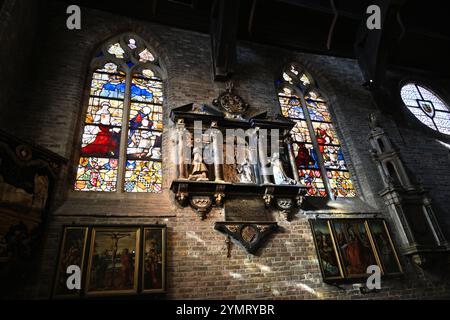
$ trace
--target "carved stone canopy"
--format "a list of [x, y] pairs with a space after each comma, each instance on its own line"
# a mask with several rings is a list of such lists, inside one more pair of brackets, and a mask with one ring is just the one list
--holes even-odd
[[192, 103], [188, 104], [172, 109], [170, 116], [172, 121], [176, 123], [181, 120], [185, 124], [187, 128], [193, 127], [194, 122], [200, 120], [207, 124], [214, 122], [218, 125], [219, 128], [240, 128], [245, 130], [250, 128], [277, 129], [288, 132], [295, 126], [294, 122], [280, 115], [269, 117], [266, 111], [247, 118], [240, 117], [234, 118], [227, 117], [227, 112], [223, 112], [215, 107], [202, 104]]
[[188, 123], [198, 120], [209, 121], [217, 121], [224, 118], [224, 114], [220, 111], [210, 106], [203, 104], [194, 103], [191, 103], [175, 108], [171, 111], [171, 119], [176, 123], [180, 119]]

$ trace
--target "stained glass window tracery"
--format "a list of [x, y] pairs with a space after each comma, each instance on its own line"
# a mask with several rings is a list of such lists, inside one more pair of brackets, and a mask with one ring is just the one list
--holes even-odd
[[[154, 70], [158, 70], [155, 57], [147, 47], [139, 47], [146, 42], [137, 40], [135, 36], [129, 38], [122, 36], [105, 50], [111, 55], [107, 59], [103, 53], [96, 56], [100, 61], [96, 64], [101, 66], [92, 73], [89, 98], [84, 122], [79, 160], [74, 190], [81, 191], [114, 192], [118, 190], [129, 192], [146, 192], [157, 193], [161, 191], [162, 181], [162, 141], [163, 119], [163, 83]], [[137, 49], [141, 52], [145, 52], [145, 63], [140, 56], [134, 57], [132, 52]], [[132, 57], [125, 65], [119, 61], [125, 57]], [[153, 68], [149, 65], [148, 61], [153, 61]]]
[[125, 52], [122, 48], [120, 44], [121, 43], [116, 43], [112, 45], [111, 45], [108, 50], [109, 53], [116, 56], [116, 58], [123, 59], [124, 57]]
[[137, 48], [136, 41], [135, 39], [131, 38], [128, 41], [128, 47], [133, 50]]
[[401, 96], [403, 101], [409, 110], [417, 119], [430, 128], [444, 134], [450, 134], [450, 110], [443, 100], [430, 90], [422, 86], [415, 83], [408, 83], [401, 88]]
[[142, 62], [151, 62], [155, 60], [155, 59], [151, 52], [147, 49], [144, 49], [139, 55], [141, 63]]
[[312, 79], [307, 76], [300, 67], [292, 65], [283, 74], [283, 80], [279, 81], [280, 89], [278, 96], [282, 115], [294, 121], [295, 125], [291, 132], [296, 166], [297, 166], [300, 183], [308, 188], [308, 196], [323, 197], [329, 196], [333, 198], [350, 197], [355, 197], [355, 190], [344, 157], [339, 139], [335, 131], [331, 116], [326, 101], [314, 87]]

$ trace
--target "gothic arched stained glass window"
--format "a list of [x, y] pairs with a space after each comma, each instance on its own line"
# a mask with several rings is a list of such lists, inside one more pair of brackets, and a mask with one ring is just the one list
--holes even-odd
[[128, 192], [149, 192], [156, 193], [161, 191], [162, 177], [162, 157], [161, 153], [163, 121], [163, 84], [160, 76], [161, 72], [157, 60], [147, 44], [137, 36], [125, 34], [108, 41], [99, 51], [92, 64], [93, 68], [88, 106], [84, 122], [79, 162], [77, 170], [75, 186], [75, 191], [92, 191], [113, 192], [118, 190]]
[[431, 91], [418, 84], [412, 83], [408, 83], [401, 88], [401, 96], [403, 101], [409, 110], [417, 119], [430, 128], [439, 132], [449, 135], [450, 133], [450, 110], [443, 100]]
[[326, 100], [322, 97], [314, 84], [313, 80], [300, 66], [291, 65], [283, 72], [283, 80], [278, 81], [279, 89], [279, 99], [282, 115], [294, 121], [295, 125], [291, 132], [296, 165], [297, 166], [300, 183], [308, 188], [308, 196], [324, 197], [328, 196], [332, 198], [345, 197], [355, 197], [355, 190], [343, 154], [340, 142], [335, 130]]

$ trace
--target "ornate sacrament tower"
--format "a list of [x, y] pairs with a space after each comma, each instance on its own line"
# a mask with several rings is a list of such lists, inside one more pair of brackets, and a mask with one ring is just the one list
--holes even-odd
[[450, 246], [443, 234], [436, 218], [431, 201], [426, 191], [419, 185], [413, 183], [400, 157], [398, 150], [392, 145], [391, 141], [385, 131], [378, 123], [376, 115], [373, 114], [369, 116], [371, 131], [369, 138], [372, 156], [382, 177], [384, 188], [380, 193], [389, 209], [390, 214], [395, 226], [398, 231], [402, 254], [412, 257], [413, 261], [421, 266], [428, 264], [438, 255], [450, 251]]

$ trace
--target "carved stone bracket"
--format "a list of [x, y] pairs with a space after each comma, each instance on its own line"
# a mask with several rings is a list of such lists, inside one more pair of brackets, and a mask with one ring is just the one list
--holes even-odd
[[225, 186], [220, 184], [216, 186], [216, 190], [214, 195], [215, 203], [218, 206], [222, 206], [224, 202], [225, 198]]
[[294, 209], [299, 208], [301, 208], [302, 205], [305, 197], [306, 191], [306, 189], [301, 188], [303, 189], [299, 189], [298, 194], [294, 197], [274, 197], [273, 202], [275, 208], [280, 211], [280, 213], [286, 221], [291, 221], [293, 215]]
[[291, 219], [291, 214], [292, 210], [294, 207], [294, 200], [290, 198], [277, 198], [275, 202], [275, 206], [280, 212], [284, 219], [288, 221]]
[[251, 254], [255, 254], [262, 245], [267, 237], [278, 229], [278, 226], [276, 222], [215, 222], [215, 229], [221, 232], [230, 237], [239, 243], [247, 252]]
[[208, 196], [194, 196], [190, 198], [190, 203], [191, 207], [195, 209], [196, 212], [201, 219], [202, 220], [204, 220], [211, 209], [213, 204], [212, 198]]
[[215, 206], [222, 206], [225, 200], [225, 193], [226, 183], [204, 182], [198, 182], [183, 180], [177, 180], [172, 183], [171, 189], [175, 194], [175, 199], [181, 207], [191, 206], [203, 221], [214, 205]]
[[307, 189], [302, 189], [304, 188], [300, 189], [296, 197], [295, 196], [296, 203], [296, 205], [299, 209], [302, 206], [305, 199], [305, 197], [307, 193]]
[[264, 202], [266, 206], [266, 207], [270, 207], [273, 201], [274, 197], [273, 192], [274, 194], [274, 187], [267, 187], [266, 186], [265, 191], [263, 198]]
[[189, 200], [188, 197], [188, 184], [184, 183], [180, 183], [178, 186], [175, 196], [175, 198], [179, 204], [183, 207], [187, 206]]

